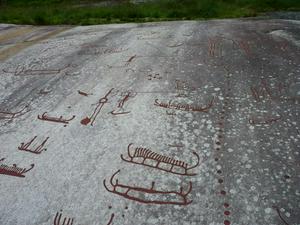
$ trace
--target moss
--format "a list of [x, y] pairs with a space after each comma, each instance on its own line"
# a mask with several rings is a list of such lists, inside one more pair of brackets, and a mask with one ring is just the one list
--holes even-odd
[[68, 24], [73, 24], [84, 25], [108, 23], [157, 21], [168, 20], [195, 19], [226, 18], [231, 18], [253, 16], [260, 14], [258, 13], [279, 10], [300, 10], [300, 1], [290, 0], [184, 0], [158, 0], [136, 5], [130, 4], [128, 0], [118, 0], [119, 4], [115, 4], [111, 6], [102, 7], [94, 4], [102, 1], [100, 0], [45, 0], [41, 1], [37, 0], [16, 0], [0, 1], [0, 23], [33, 24], [37, 25]]

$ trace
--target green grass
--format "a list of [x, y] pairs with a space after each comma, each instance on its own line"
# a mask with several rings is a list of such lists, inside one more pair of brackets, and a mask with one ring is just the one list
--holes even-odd
[[226, 18], [231, 18], [255, 16], [263, 12], [283, 10], [300, 10], [300, 0], [159, 0], [141, 4], [132, 4], [127, 0], [114, 0], [119, 3], [111, 6], [102, 7], [93, 5], [102, 1], [100, 0], [7, 0], [0, 0], [0, 23], [28, 24], [41, 25], [75, 24], [80, 25], [128, 22], [140, 22], [168, 20], [197, 19]]

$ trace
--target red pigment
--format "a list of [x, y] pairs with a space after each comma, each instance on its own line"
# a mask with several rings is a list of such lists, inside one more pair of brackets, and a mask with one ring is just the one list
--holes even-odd
[[229, 214], [230, 216], [230, 211], [224, 211], [224, 215], [228, 216]]
[[88, 96], [88, 94], [79, 90], [78, 91], [79, 94], [84, 96]]
[[230, 221], [226, 220], [224, 221], [224, 225], [230, 225], [231, 224]]
[[[104, 178], [103, 182], [104, 188], [108, 191], [115, 194], [120, 195], [127, 199], [146, 204], [150, 204], [167, 205], [171, 204], [174, 205], [187, 205], [191, 203], [192, 201], [187, 199], [188, 193], [189, 195], [192, 190], [192, 183], [190, 180], [189, 185], [189, 186], [187, 191], [183, 191], [182, 187], [180, 188], [180, 192], [174, 191], [159, 191], [154, 189], [155, 184], [154, 180], [152, 183], [151, 188], [144, 188], [135, 186], [130, 186], [118, 183], [117, 179], [114, 180], [115, 175], [121, 171], [119, 170], [115, 173], [114, 173], [110, 179], [110, 183], [112, 187], [111, 189], [108, 188], [106, 184], [106, 180]], [[136, 191], [141, 193], [141, 196], [145, 195], [142, 193], [153, 194], [159, 194], [162, 196], [167, 196], [170, 194], [178, 196], [179, 200], [175, 201], [173, 201], [167, 200], [167, 197], [160, 199], [157, 200], [145, 199], [141, 197], [132, 196], [127, 193], [129, 193], [133, 192], [131, 191]], [[127, 189], [127, 192], [125, 193], [119, 191], [119, 187], [126, 189]]]
[[229, 207], [229, 204], [228, 203], [224, 203], [224, 207], [227, 208]]
[[87, 117], [81, 120], [81, 122], [82, 125], [88, 125], [86, 124], [90, 123], [91, 119], [90, 121], [90, 118]]
[[223, 190], [220, 192], [222, 195], [226, 195], [226, 191]]

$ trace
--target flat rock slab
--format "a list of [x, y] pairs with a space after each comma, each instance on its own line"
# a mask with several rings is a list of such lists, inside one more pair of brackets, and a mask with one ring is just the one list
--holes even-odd
[[[0, 25], [0, 42], [1, 48], [0, 75], [0, 143], [0, 225], [7, 225], [161, 225], [276, 225], [280, 224], [299, 225], [300, 217], [300, 159], [299, 152], [300, 142], [299, 110], [300, 90], [300, 47], [299, 43], [300, 23], [296, 21], [271, 19], [261, 20], [237, 20], [191, 21], [75, 27], [36, 27]], [[22, 48], [16, 48], [26, 42], [31, 43]]]

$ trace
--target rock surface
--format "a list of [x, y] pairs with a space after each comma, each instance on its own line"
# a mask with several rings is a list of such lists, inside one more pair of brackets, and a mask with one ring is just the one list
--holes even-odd
[[231, 224], [276, 225], [280, 224], [299, 225], [300, 217], [300, 158], [299, 93], [300, 79], [299, 22], [291, 20], [268, 19], [264, 20], [231, 20], [191, 21], [75, 27], [41, 27], [0, 25], [0, 124], [1, 158], [0, 167], [0, 225], [62, 225], [65, 219], [74, 225], [212, 225]]

